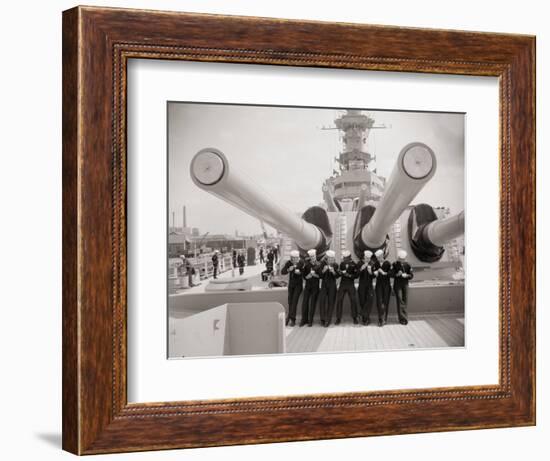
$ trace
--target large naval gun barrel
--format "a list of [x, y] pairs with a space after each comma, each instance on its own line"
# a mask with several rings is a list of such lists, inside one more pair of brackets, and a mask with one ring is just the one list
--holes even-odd
[[[421, 142], [415, 142], [407, 145], [402, 149], [387, 183], [384, 194], [376, 207], [376, 211], [365, 210], [366, 214], [371, 215], [367, 223], [362, 226], [360, 236], [361, 242], [356, 241], [356, 250], [359, 242], [363, 244], [358, 247], [374, 250], [384, 246], [389, 228], [398, 218], [424, 186], [433, 176], [436, 170], [436, 158], [431, 148]], [[373, 208], [369, 206], [365, 208]]]
[[323, 232], [318, 226], [298, 217], [292, 212], [280, 205], [278, 200], [272, 197], [237, 169], [231, 167], [225, 155], [216, 148], [206, 148], [199, 151], [191, 161], [190, 170], [192, 180], [200, 188], [235, 206], [250, 215], [265, 222], [293, 239], [300, 248], [307, 250], [312, 248], [324, 252], [327, 246], [326, 238]]
[[464, 234], [464, 229], [465, 225], [464, 220], [464, 210], [458, 214], [442, 219], [437, 220], [430, 223], [425, 226], [422, 231], [422, 236], [424, 240], [436, 246], [442, 246], [447, 242]]
[[430, 205], [424, 204], [418, 204], [413, 208], [409, 217], [409, 240], [411, 248], [418, 259], [425, 262], [434, 262], [439, 260], [445, 251], [444, 244], [464, 234], [465, 227], [464, 212], [442, 219], [438, 219], [436, 213]]

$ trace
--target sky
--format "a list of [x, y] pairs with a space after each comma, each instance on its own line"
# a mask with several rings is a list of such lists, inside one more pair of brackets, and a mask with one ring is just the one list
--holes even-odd
[[[170, 102], [168, 108], [168, 207], [171, 224], [174, 211], [176, 227], [182, 225], [183, 205], [187, 206], [187, 226], [199, 228], [201, 232], [234, 234], [237, 229], [242, 234], [257, 234], [261, 232], [259, 221], [216, 197], [198, 188], [191, 180], [189, 169], [191, 160], [198, 151], [206, 147], [213, 147], [222, 151], [232, 166], [244, 173], [256, 184], [294, 213], [300, 213], [322, 201], [322, 184], [337, 166], [333, 159], [343, 150], [339, 130], [322, 130], [323, 127], [332, 127], [341, 109], [230, 105]], [[407, 144], [414, 141], [424, 142], [433, 149], [437, 159], [437, 171], [431, 180], [412, 202], [449, 207], [453, 214], [464, 209], [464, 170], [465, 166], [464, 143], [464, 113], [399, 112], [368, 109], [364, 112], [375, 119], [377, 125], [386, 125], [386, 129], [371, 130], [367, 143], [368, 151], [377, 157], [371, 168], [376, 168], [378, 175], [388, 178], [401, 149]]]

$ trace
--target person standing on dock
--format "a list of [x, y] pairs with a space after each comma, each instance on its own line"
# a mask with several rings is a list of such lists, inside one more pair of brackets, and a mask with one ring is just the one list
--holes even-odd
[[[358, 289], [359, 301], [363, 325], [368, 325], [370, 322], [370, 315], [374, 299], [373, 279], [375, 278], [373, 271], [373, 253], [369, 250], [365, 250], [363, 259], [359, 262], [359, 285]], [[379, 311], [379, 319], [382, 318]]]
[[189, 260], [189, 259], [184, 256], [181, 256], [183, 263], [182, 268], [185, 272], [186, 277], [187, 275], [188, 281], [188, 287], [194, 287], [195, 285], [193, 282], [193, 278], [195, 274], [195, 270], [193, 266], [191, 264]]
[[358, 268], [356, 263], [352, 260], [350, 251], [344, 250], [342, 253], [343, 259], [340, 264], [339, 268], [339, 272], [341, 279], [337, 294], [336, 307], [336, 325], [341, 323], [344, 299], [347, 293], [350, 300], [351, 312], [354, 324], [358, 324], [357, 299], [357, 293], [354, 281], [358, 274]]
[[[296, 249], [290, 252], [290, 260], [286, 262], [281, 271], [283, 275], [288, 275], [288, 313], [285, 324], [292, 327], [295, 326], [297, 307], [299, 299], [303, 289], [303, 278], [304, 263], [300, 258], [299, 253]], [[273, 260], [268, 259], [268, 265], [270, 262], [273, 267]]]
[[405, 250], [400, 250], [397, 255], [399, 259], [393, 263], [392, 270], [392, 274], [394, 278], [394, 285], [393, 287], [396, 298], [396, 304], [398, 317], [400, 324], [404, 325], [408, 324], [407, 308], [409, 279], [410, 281], [413, 277], [413, 271], [411, 266], [406, 260], [407, 254]]
[[335, 260], [335, 252], [331, 250], [327, 250], [325, 258], [321, 265], [321, 271], [322, 283], [320, 295], [320, 308], [321, 324], [326, 327], [330, 325], [334, 309], [337, 290], [336, 281], [340, 276], [338, 269], [338, 265]]
[[316, 250], [311, 248], [308, 252], [308, 260], [305, 264], [303, 275], [305, 282], [305, 286], [302, 303], [302, 314], [300, 326], [303, 326], [307, 323], [310, 328], [313, 324], [313, 319], [315, 312], [319, 291], [319, 281], [321, 276], [320, 269], [320, 264], [316, 257]]
[[245, 261], [245, 257], [242, 251], [239, 251], [238, 255], [237, 256], [237, 262], [239, 269], [239, 275], [243, 275], [244, 271]]
[[216, 279], [217, 279], [218, 267], [219, 265], [218, 250], [215, 250], [213, 256], [212, 255], [213, 273], [213, 278]]
[[375, 252], [377, 261], [374, 272], [376, 276], [376, 288], [375, 286], [377, 307], [379, 315], [379, 326], [381, 327], [387, 322], [389, 305], [391, 290], [391, 285], [390, 281], [392, 264], [384, 258], [384, 251], [380, 249]]
[[261, 272], [261, 277], [262, 281], [267, 282], [271, 276], [272, 276], [274, 271], [274, 266], [273, 261], [274, 260], [268, 259], [266, 263], [266, 268], [265, 270]]

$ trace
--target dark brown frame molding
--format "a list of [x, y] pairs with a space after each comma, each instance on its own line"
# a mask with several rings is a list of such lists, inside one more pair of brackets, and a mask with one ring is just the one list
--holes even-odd
[[[287, 20], [86, 7], [79, 7], [63, 12], [63, 448], [73, 453], [84, 454], [300, 440], [531, 425], [535, 424], [535, 38], [531, 36]], [[500, 83], [500, 342], [499, 359], [500, 381], [498, 385], [280, 397], [129, 404], [126, 396], [126, 68], [130, 58], [206, 61], [472, 75], [497, 76]], [[513, 261], [522, 261], [522, 270], [511, 270]]]

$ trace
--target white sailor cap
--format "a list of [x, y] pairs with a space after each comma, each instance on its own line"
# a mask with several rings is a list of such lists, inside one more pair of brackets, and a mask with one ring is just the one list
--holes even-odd
[[378, 258], [382, 257], [384, 253], [382, 249], [380, 249], [375, 252], [375, 256]]
[[367, 258], [370, 258], [373, 254], [373, 252], [369, 250], [365, 250], [364, 252], [364, 256]]
[[335, 252], [331, 250], [327, 250], [329, 251], [326, 251], [326, 256], [330, 258], [334, 258], [335, 256]]
[[307, 250], [309, 251], [307, 252], [309, 256], [316, 256], [316, 250], [314, 249], [309, 249], [311, 250]]
[[407, 252], [403, 250], [399, 250], [397, 254], [398, 259], [406, 259], [407, 255]]
[[296, 257], [295, 258], [299, 257], [299, 251], [295, 250], [293, 250], [290, 252], [290, 256], [292, 257]]
[[351, 256], [351, 252], [349, 250], [345, 250], [342, 252], [342, 256], [344, 257], [348, 257]]

